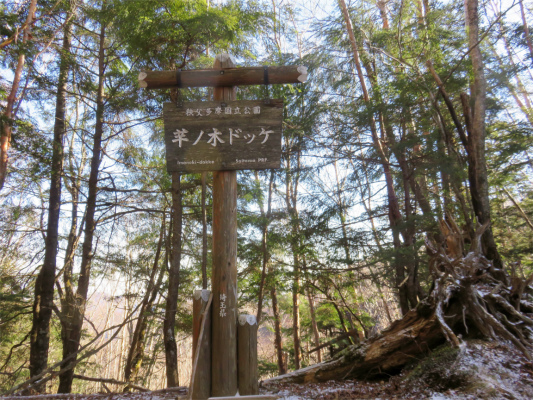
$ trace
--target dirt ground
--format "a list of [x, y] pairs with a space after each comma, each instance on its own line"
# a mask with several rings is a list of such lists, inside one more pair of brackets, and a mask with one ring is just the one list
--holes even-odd
[[[533, 399], [533, 364], [512, 346], [502, 342], [486, 342], [473, 340], [463, 343], [460, 349], [453, 349], [448, 346], [439, 347], [423, 360], [416, 360], [399, 375], [391, 377], [387, 376], [371, 382], [350, 380], [330, 381], [322, 383], [290, 384], [284, 383], [278, 378], [261, 382], [261, 394], [274, 394], [281, 400], [316, 400], [366, 399], [381, 400], [420, 399], [442, 400], [449, 399], [511, 399], [528, 400]], [[62, 399], [83, 400], [175, 400], [186, 398], [187, 387], [149, 392], [90, 394], [23, 396], [0, 397], [1, 400], [58, 400]]]
[[323, 383], [291, 384], [265, 381], [261, 386], [265, 393], [272, 393], [280, 396], [280, 400], [296, 400], [379, 399], [383, 400], [402, 399], [431, 399], [435, 400], [454, 399], [533, 399], [533, 365], [519, 352], [509, 344], [477, 341], [464, 342], [460, 349], [451, 349], [448, 345], [438, 349], [425, 359], [418, 361], [398, 375], [371, 382], [349, 380], [343, 381], [331, 381]]

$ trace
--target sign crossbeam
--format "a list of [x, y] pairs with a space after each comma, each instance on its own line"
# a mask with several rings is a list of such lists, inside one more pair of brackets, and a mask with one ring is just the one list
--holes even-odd
[[138, 77], [140, 87], [150, 89], [172, 88], [183, 87], [224, 87], [250, 85], [273, 84], [302, 83], [307, 80], [307, 68], [304, 66], [267, 66], [265, 72], [265, 67], [246, 67], [236, 68], [191, 70], [171, 71], [149, 71], [141, 72]]

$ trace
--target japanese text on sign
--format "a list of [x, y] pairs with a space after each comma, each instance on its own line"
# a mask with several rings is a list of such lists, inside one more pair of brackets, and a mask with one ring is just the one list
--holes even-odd
[[164, 105], [164, 114], [167, 170], [171, 172], [175, 171], [184, 172], [250, 169], [279, 168], [281, 157], [281, 133], [283, 113], [283, 101], [273, 99], [268, 102], [261, 101], [189, 102], [179, 105], [168, 103]]
[[224, 317], [227, 315], [226, 312], [226, 301], [227, 297], [224, 293], [220, 294], [220, 308], [219, 315], [220, 317]]
[[[229, 133], [226, 136], [226, 140], [229, 140], [229, 144], [233, 146], [234, 140], [241, 139], [250, 145], [254, 140], [256, 136], [255, 133], [243, 133], [242, 129], [236, 128], [237, 129], [228, 128]], [[218, 142], [221, 143], [225, 143], [225, 141], [222, 137], [223, 133], [216, 128], [212, 128], [212, 132], [207, 133], [208, 138], [207, 143], [216, 148]], [[173, 134], [174, 136], [173, 143], [178, 143], [179, 148], [181, 148], [183, 142], [190, 142], [186, 135], [190, 132], [185, 129], [177, 129]], [[267, 130], [263, 127], [259, 127], [262, 131], [258, 133], [258, 137], [264, 136], [260, 144], [265, 144], [268, 140], [270, 134], [275, 131]], [[194, 146], [198, 144], [204, 134], [204, 130], [201, 130], [192, 144]]]
[[254, 107], [245, 106], [242, 108], [237, 106], [235, 107], [227, 107], [218, 106], [220, 107], [195, 108], [197, 109], [188, 108], [184, 111], [186, 116], [189, 117], [193, 116], [196, 117], [211, 116], [215, 116], [224, 114], [229, 115], [238, 115], [242, 114], [247, 115], [255, 114], [256, 115], [261, 114], [261, 106], [252, 106]]

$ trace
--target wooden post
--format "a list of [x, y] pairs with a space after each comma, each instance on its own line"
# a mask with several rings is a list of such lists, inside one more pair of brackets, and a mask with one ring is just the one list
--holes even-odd
[[259, 393], [258, 380], [257, 341], [257, 332], [258, 328], [256, 316], [243, 314], [239, 316], [237, 332], [238, 336], [238, 379], [239, 395], [243, 396], [250, 395], [256, 395]]
[[189, 394], [188, 398], [194, 400], [204, 400], [209, 398], [211, 393], [211, 326], [212, 304], [212, 297], [210, 290], [197, 290], [193, 297], [193, 360], [191, 381], [189, 387]]
[[211, 292], [208, 290], [196, 290], [193, 296], [193, 341], [192, 345], [193, 349], [193, 358], [194, 377], [191, 377], [190, 391], [191, 399], [203, 400], [209, 398], [211, 393], [211, 311], [207, 310], [207, 306]]
[[[237, 393], [237, 281], [236, 255], [237, 251], [237, 188], [236, 171], [215, 171], [213, 178], [213, 265], [212, 281], [213, 301], [212, 328], [212, 397], [233, 396]], [[230, 101], [235, 99], [235, 87], [220, 87], [214, 89], [213, 97], [215, 101]], [[231, 68], [235, 66], [230, 56], [226, 54], [217, 55], [214, 65], [215, 68]]]

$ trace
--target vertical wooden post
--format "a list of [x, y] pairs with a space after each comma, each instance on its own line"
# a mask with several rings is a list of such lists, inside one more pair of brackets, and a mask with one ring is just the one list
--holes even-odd
[[[213, 265], [212, 281], [213, 301], [212, 328], [212, 397], [233, 396], [237, 393], [237, 281], [236, 255], [237, 251], [237, 188], [236, 171], [216, 171], [213, 177]], [[220, 87], [213, 90], [213, 101], [230, 101], [235, 99], [235, 87]], [[236, 65], [228, 54], [221, 54], [216, 57], [214, 68], [231, 68]]]
[[259, 394], [258, 381], [257, 342], [257, 334], [258, 326], [256, 316], [243, 314], [239, 316], [237, 332], [238, 336], [238, 379], [239, 395], [243, 396], [250, 395], [255, 395]]
[[190, 383], [189, 398], [196, 400], [204, 400], [209, 398], [211, 393], [211, 313], [212, 307], [209, 301], [211, 292], [208, 290], [198, 290], [194, 292], [193, 301], [193, 372]]

